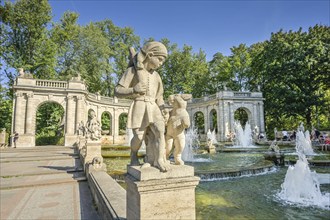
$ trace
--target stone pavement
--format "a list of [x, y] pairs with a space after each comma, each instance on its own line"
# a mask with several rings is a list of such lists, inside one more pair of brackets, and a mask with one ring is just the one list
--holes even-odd
[[52, 219], [64, 220], [71, 219], [87, 219], [98, 220], [100, 218], [95, 208], [93, 201], [79, 157], [75, 152], [73, 148], [57, 146], [41, 146], [43, 147], [25, 148], [9, 148], [0, 150], [0, 220], [11, 219], [41, 219], [45, 220]]

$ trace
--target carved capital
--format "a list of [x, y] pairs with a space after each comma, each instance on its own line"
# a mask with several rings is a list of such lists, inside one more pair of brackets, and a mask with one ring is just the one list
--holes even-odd
[[29, 100], [29, 98], [33, 98], [34, 94], [33, 93], [30, 93], [26, 94], [26, 96]]
[[83, 100], [84, 98], [84, 96], [76, 96], [77, 98], [77, 100]]
[[69, 95], [66, 97], [68, 101], [73, 100], [74, 97], [71, 95]]
[[24, 94], [21, 92], [17, 92], [13, 95], [16, 97], [23, 97]]

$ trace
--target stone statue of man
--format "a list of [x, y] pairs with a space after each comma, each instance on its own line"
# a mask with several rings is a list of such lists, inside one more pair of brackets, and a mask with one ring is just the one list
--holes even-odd
[[[152, 165], [160, 169], [160, 171], [165, 172], [169, 169], [169, 164], [166, 160], [165, 151], [165, 139], [164, 135], [165, 129], [165, 122], [163, 114], [167, 114], [164, 109], [163, 90], [163, 86], [162, 81], [159, 75], [155, 70], [163, 64], [167, 56], [167, 49], [162, 43], [154, 41], [146, 43], [142, 48], [141, 51], [136, 54], [132, 54], [132, 59], [128, 68], [118, 83], [115, 89], [115, 96], [125, 98], [130, 97], [134, 100], [130, 107], [128, 115], [127, 128], [131, 128], [133, 132], [133, 137], [131, 141], [131, 165], [134, 166], [139, 165], [137, 153], [141, 146], [143, 139], [151, 149], [147, 147], [148, 162]], [[150, 153], [152, 150], [152, 156]]]

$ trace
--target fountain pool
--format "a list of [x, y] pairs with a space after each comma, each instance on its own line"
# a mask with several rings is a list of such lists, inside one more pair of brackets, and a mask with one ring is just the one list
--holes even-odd
[[[197, 219], [293, 219], [328, 219], [329, 215], [329, 209], [326, 209], [312, 206], [310, 207], [285, 203], [276, 197], [277, 193], [281, 190], [281, 186], [287, 170], [287, 166], [282, 168], [277, 168], [277, 172], [272, 172], [265, 175], [261, 175], [246, 177], [234, 178], [217, 181], [203, 181], [196, 187], [196, 205]], [[326, 185], [321, 185], [321, 191], [330, 193], [330, 184]], [[316, 168], [317, 173], [328, 172], [328, 168]]]
[[[263, 159], [263, 152], [255, 149], [251, 149], [247, 152], [228, 152], [224, 153], [196, 155], [193, 162], [186, 162], [187, 165], [191, 165], [195, 167], [195, 173], [203, 178], [196, 189], [196, 211], [197, 219], [326, 219], [329, 215], [329, 209], [312, 206], [307, 207], [299, 204], [290, 204], [282, 200], [277, 196], [281, 189], [281, 185], [286, 176], [287, 167], [280, 167], [274, 168], [256, 175], [252, 172], [246, 172], [244, 176], [232, 178], [231, 172], [236, 171], [252, 170], [259, 167], [266, 167], [271, 164]], [[122, 178], [122, 174], [126, 173], [126, 167], [129, 162], [129, 157], [124, 158], [105, 158], [105, 162], [108, 166], [108, 173], [117, 178]], [[322, 193], [330, 193], [330, 183], [319, 186]], [[320, 168], [312, 167], [311, 170], [321, 173], [328, 173], [330, 168]], [[213, 176], [208, 174], [218, 172], [223, 176]]]

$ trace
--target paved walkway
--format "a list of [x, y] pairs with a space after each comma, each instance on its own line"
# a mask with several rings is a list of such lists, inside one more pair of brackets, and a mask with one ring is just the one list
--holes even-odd
[[44, 146], [32, 148], [9, 148], [0, 150], [0, 220], [11, 219], [41, 219], [45, 220], [52, 219], [64, 220], [71, 219], [87, 219], [98, 220], [99, 216], [95, 209], [91, 195], [81, 163], [77, 155], [72, 148], [55, 146]]

